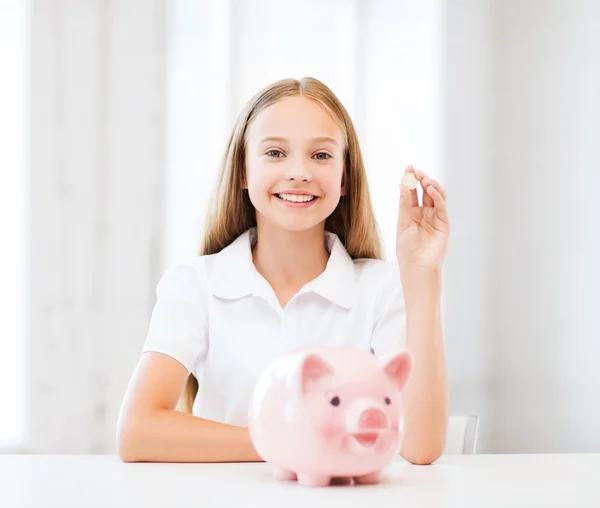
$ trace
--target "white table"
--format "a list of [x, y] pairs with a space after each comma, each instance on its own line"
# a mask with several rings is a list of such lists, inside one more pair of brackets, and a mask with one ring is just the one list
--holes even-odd
[[123, 463], [115, 456], [0, 455], [0, 507], [137, 507], [141, 508], [244, 507], [310, 508], [325, 507], [450, 507], [536, 507], [541, 506], [600, 507], [600, 454], [578, 455], [480, 455], [446, 456], [430, 466], [414, 466], [400, 460], [391, 464], [384, 473], [384, 482], [376, 486], [333, 486], [321, 488], [302, 487], [296, 483], [280, 483], [271, 478], [271, 467], [265, 463], [205, 464]]

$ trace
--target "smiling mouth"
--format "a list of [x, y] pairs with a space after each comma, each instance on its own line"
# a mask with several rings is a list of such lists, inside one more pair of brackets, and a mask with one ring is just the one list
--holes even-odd
[[306, 203], [311, 202], [317, 199], [317, 197], [312, 195], [298, 194], [287, 194], [274, 194], [277, 198], [283, 201], [294, 203]]
[[379, 432], [361, 432], [352, 434], [353, 438], [361, 445], [365, 447], [371, 448], [377, 443], [379, 436]]

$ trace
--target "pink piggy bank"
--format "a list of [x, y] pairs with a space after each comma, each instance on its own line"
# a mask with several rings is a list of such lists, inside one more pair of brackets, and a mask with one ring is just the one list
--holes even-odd
[[258, 454], [275, 468], [274, 475], [281, 480], [297, 480], [300, 485], [321, 486], [327, 485], [335, 478], [362, 483], [379, 483], [381, 472], [399, 452], [403, 438], [402, 429], [402, 391], [411, 369], [411, 358], [408, 352], [399, 352], [382, 359], [364, 351], [342, 346], [317, 346], [300, 349], [273, 362], [261, 375], [257, 381], [249, 409], [249, 431], [252, 442]]

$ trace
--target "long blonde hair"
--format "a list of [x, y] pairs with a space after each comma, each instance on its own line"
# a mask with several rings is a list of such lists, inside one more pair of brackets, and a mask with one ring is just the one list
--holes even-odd
[[[347, 191], [332, 214], [326, 220], [325, 229], [337, 235], [351, 257], [381, 259], [381, 245], [370, 197], [364, 164], [355, 129], [348, 113], [334, 93], [325, 84], [314, 78], [306, 77], [300, 80], [283, 79], [273, 83], [260, 91], [249, 101], [238, 118], [225, 150], [216, 184], [208, 207], [202, 243], [199, 254], [206, 255], [218, 253], [248, 229], [256, 225], [255, 210], [243, 185], [245, 177], [245, 152], [248, 130], [254, 120], [264, 109], [286, 97], [303, 96], [317, 102], [328, 111], [343, 133], [345, 143], [344, 156], [344, 176]], [[198, 390], [198, 384], [195, 376], [189, 375], [180, 403], [180, 410], [190, 413]]]

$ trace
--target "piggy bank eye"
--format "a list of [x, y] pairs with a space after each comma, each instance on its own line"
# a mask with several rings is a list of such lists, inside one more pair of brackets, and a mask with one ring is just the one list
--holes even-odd
[[385, 399], [385, 403], [388, 405], [392, 404], [391, 403], [391, 401], [389, 397], [386, 397]]
[[333, 406], [338, 406], [340, 404], [340, 400], [338, 396], [333, 397], [330, 402]]

